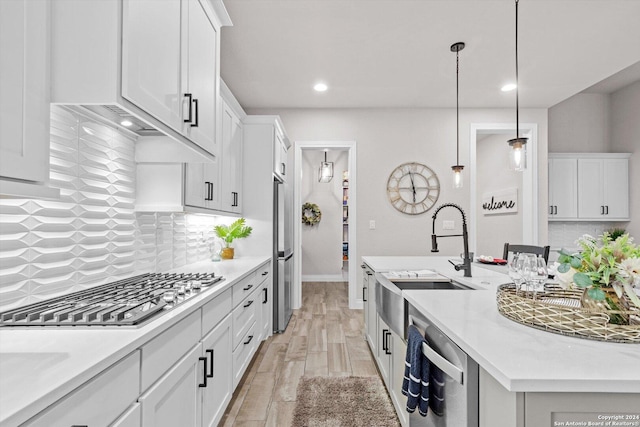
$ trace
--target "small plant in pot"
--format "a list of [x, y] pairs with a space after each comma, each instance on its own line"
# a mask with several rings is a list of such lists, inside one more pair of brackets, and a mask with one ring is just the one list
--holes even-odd
[[216, 225], [214, 228], [216, 235], [222, 239], [225, 243], [225, 245], [220, 254], [222, 259], [234, 259], [234, 249], [230, 246], [233, 240], [248, 237], [252, 231], [252, 227], [246, 226], [246, 222], [245, 218], [240, 218], [229, 225]]

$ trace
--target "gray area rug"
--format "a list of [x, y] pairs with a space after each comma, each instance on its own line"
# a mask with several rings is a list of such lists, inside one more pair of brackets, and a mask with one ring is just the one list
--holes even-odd
[[396, 427], [400, 425], [389, 397], [380, 379], [376, 377], [302, 377], [297, 388], [297, 395], [292, 427], [345, 427], [349, 426], [358, 427]]

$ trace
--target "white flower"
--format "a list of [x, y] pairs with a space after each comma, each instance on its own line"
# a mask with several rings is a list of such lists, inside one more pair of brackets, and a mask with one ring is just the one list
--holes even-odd
[[621, 261], [618, 265], [618, 274], [622, 277], [626, 279], [628, 283], [633, 284], [637, 283], [640, 278], [640, 258], [628, 258]]
[[559, 285], [564, 289], [573, 289], [575, 286], [573, 282], [573, 275], [579, 271], [575, 270], [572, 266], [568, 271], [563, 273], [557, 272], [556, 276], [555, 276], [557, 280]]

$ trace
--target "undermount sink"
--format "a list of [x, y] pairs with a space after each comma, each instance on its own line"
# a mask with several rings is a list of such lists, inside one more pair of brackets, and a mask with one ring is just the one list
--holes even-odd
[[417, 279], [405, 280], [400, 279], [388, 281], [398, 289], [395, 291], [382, 284], [377, 279], [375, 288], [376, 308], [378, 313], [391, 330], [401, 337], [405, 336], [406, 319], [405, 310], [405, 302], [400, 291], [405, 290], [474, 290], [462, 284], [450, 281], [426, 280], [415, 280]]
[[406, 281], [399, 280], [395, 281], [390, 281], [401, 290], [435, 290], [439, 289], [452, 290], [474, 290], [474, 289], [461, 284], [455, 282], [433, 281], [414, 281], [416, 280]]

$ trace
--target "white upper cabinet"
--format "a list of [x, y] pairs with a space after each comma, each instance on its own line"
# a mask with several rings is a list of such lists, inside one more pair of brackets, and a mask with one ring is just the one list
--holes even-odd
[[274, 162], [274, 174], [279, 177], [282, 181], [286, 181], [288, 172], [287, 167], [287, 154], [290, 143], [283, 131], [281, 125], [280, 127], [276, 122], [274, 140], [273, 156]]
[[222, 104], [222, 119], [221, 123], [222, 131], [222, 160], [220, 180], [221, 210], [234, 213], [242, 213], [242, 201], [243, 143], [243, 126], [238, 113], [232, 107], [232, 102], [227, 94], [224, 98]]
[[111, 120], [118, 120], [121, 115], [133, 116], [146, 129], [139, 133], [147, 139], [150, 129], [166, 135], [166, 139], [155, 138], [158, 148], [154, 150], [148, 143], [141, 151], [136, 147], [136, 162], [213, 162], [220, 152], [217, 135], [220, 121], [219, 94], [220, 27], [232, 24], [220, 0], [104, 0], [100, 1], [72, 0], [57, 0], [51, 3], [53, 24], [52, 35], [51, 97], [53, 103], [81, 105]]
[[549, 219], [560, 220], [577, 219], [577, 159], [573, 158], [549, 158]]
[[578, 160], [578, 192], [579, 214], [581, 218], [588, 218], [608, 220], [629, 220], [629, 189], [628, 158], [587, 158]]
[[630, 154], [626, 153], [549, 153], [549, 220], [606, 221], [630, 221], [629, 196], [629, 162]]
[[[50, 113], [49, 109], [50, 77], [49, 67], [50, 13], [50, 3], [46, 1], [4, 0], [0, 2], [0, 95], [0, 194], [18, 196], [47, 197], [56, 197], [60, 191], [43, 186], [49, 181], [49, 139]], [[17, 179], [23, 182], [6, 181], [1, 178]]]
[[182, 134], [187, 136], [208, 152], [217, 154], [216, 140], [217, 60], [218, 34], [199, 0], [123, 0], [122, 57], [122, 96]]

